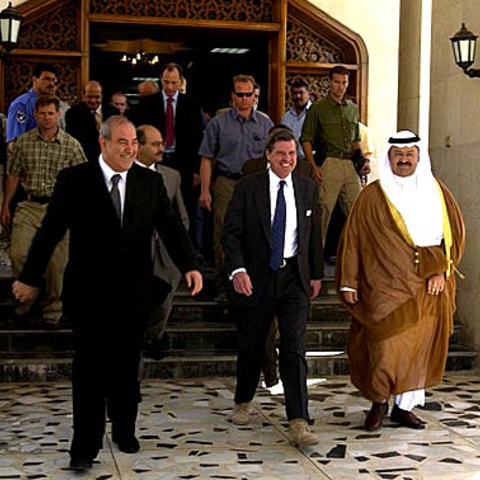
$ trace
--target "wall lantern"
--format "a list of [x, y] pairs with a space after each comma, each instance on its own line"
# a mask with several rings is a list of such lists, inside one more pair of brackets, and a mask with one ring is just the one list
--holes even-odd
[[12, 7], [12, 3], [10, 1], [7, 8], [0, 12], [0, 46], [2, 47], [0, 50], [0, 58], [17, 46], [20, 27], [23, 17], [16, 9]]
[[474, 64], [476, 49], [476, 44], [478, 36], [471, 32], [466, 28], [465, 23], [462, 23], [462, 27], [454, 36], [450, 38], [452, 45], [455, 62], [464, 72], [464, 73], [470, 77], [475, 77], [480, 78], [480, 69], [469, 68]]

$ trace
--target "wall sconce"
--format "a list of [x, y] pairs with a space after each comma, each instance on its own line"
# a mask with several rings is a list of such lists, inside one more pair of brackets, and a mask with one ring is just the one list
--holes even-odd
[[469, 68], [474, 64], [476, 49], [476, 43], [478, 36], [469, 31], [466, 27], [464, 22], [462, 23], [462, 27], [454, 36], [450, 38], [452, 45], [455, 62], [464, 72], [467, 76], [474, 78], [480, 78], [480, 69]]
[[0, 12], [0, 46], [2, 47], [0, 50], [0, 58], [2, 58], [9, 52], [17, 46], [19, 32], [23, 16], [18, 13], [16, 9], [12, 7], [12, 3], [10, 1], [7, 8]]

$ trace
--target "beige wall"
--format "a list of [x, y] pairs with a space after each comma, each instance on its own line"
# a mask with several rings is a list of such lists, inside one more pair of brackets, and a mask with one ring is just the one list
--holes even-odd
[[369, 59], [368, 104], [368, 122], [376, 149], [377, 156], [381, 155], [386, 141], [396, 129], [397, 119], [398, 75], [399, 29], [400, 0], [309, 0], [313, 4], [361, 36], [365, 43], [368, 51]]
[[25, 3], [25, 0], [4, 0], [0, 0], [0, 10], [2, 10], [8, 6], [9, 2], [10, 1], [11, 1], [13, 7], [14, 7], [22, 3]]
[[[466, 22], [468, 29], [476, 33], [480, 34], [480, 17], [478, 13], [478, 0], [435, 0], [433, 4], [431, 85], [430, 150], [435, 173], [448, 185], [457, 199], [464, 214], [467, 231], [466, 253], [460, 268], [467, 278], [458, 282], [458, 316], [466, 328], [469, 342], [480, 348], [480, 204], [478, 197], [480, 190], [480, 79], [470, 79], [454, 63], [451, 45], [449, 38], [459, 30], [462, 22]], [[452, 147], [446, 147], [446, 139], [450, 135]], [[480, 67], [480, 58], [477, 51], [476, 67]]]

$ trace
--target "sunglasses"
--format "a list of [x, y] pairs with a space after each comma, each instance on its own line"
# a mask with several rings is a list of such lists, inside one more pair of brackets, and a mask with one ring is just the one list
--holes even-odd
[[245, 97], [250, 97], [255, 93], [252, 91], [250, 92], [234, 92], [235, 95], [240, 98]]

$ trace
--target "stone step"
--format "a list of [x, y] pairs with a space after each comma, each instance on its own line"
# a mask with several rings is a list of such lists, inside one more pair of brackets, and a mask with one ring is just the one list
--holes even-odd
[[[31, 356], [36, 357], [48, 355], [58, 355], [71, 356], [73, 349], [73, 337], [71, 328], [63, 328], [56, 330], [38, 329], [0, 329], [0, 359], [19, 358]], [[235, 326], [231, 324], [217, 323], [189, 323], [168, 324], [166, 331], [167, 351], [235, 351], [237, 340]], [[305, 340], [307, 349], [312, 350], [320, 348], [332, 348], [345, 349], [348, 344], [349, 334], [349, 322], [344, 322], [307, 323]], [[450, 345], [455, 345], [461, 343], [461, 327], [457, 324], [450, 339]]]
[[[159, 361], [148, 359], [143, 360], [142, 368], [144, 378], [186, 378], [218, 376], [235, 376], [236, 355], [230, 351], [201, 352], [180, 350], [170, 352], [169, 356]], [[24, 359], [20, 358], [0, 359], [0, 382], [66, 381], [71, 379], [71, 358], [49, 356]], [[307, 353], [307, 359], [309, 370], [309, 377], [344, 375], [349, 373], [348, 359], [345, 351], [333, 349], [323, 349], [321, 350], [312, 350]], [[474, 365], [476, 354], [467, 348], [458, 345], [451, 347], [448, 355], [446, 370], [451, 371], [460, 371], [471, 370]]]
[[[235, 323], [234, 310], [227, 302], [217, 302], [209, 299], [205, 300], [183, 296], [175, 296], [171, 317], [169, 323], [183, 322], [187, 319], [192, 322]], [[340, 322], [349, 320], [349, 316], [346, 310], [341, 304], [337, 297], [329, 296], [323, 296], [314, 300], [311, 305], [309, 318], [311, 322], [323, 322], [327, 320], [331, 322]], [[27, 315], [21, 318], [15, 317], [14, 310], [17, 304], [13, 298], [9, 298], [0, 304], [0, 328], [9, 328], [22, 325], [28, 328], [28, 326], [41, 325], [41, 309], [39, 305], [35, 305], [31, 312]]]

